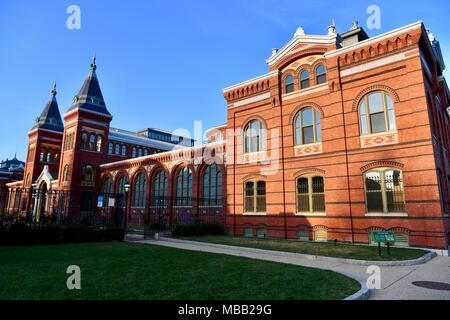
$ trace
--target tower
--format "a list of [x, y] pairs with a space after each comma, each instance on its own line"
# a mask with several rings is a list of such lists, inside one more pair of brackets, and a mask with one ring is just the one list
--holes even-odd
[[94, 56], [92, 61], [88, 75], [83, 84], [78, 94], [74, 97], [71, 105], [64, 117], [65, 124], [62, 155], [58, 181], [59, 188], [68, 191], [99, 191], [99, 185], [98, 166], [106, 161], [109, 127], [112, 117], [106, 107], [96, 73], [96, 60]]
[[56, 98], [56, 84], [51, 91], [51, 95], [41, 114], [36, 120], [35, 124], [28, 134], [28, 147], [26, 163], [24, 173], [23, 187], [28, 189], [41, 173], [44, 167], [48, 166], [50, 172], [55, 179], [58, 175], [62, 142], [64, 127]]

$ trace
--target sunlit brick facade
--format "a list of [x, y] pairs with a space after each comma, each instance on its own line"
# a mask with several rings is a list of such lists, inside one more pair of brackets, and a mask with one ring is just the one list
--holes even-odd
[[[227, 124], [207, 131], [207, 144], [194, 146], [158, 141], [143, 135], [109, 128], [112, 117], [107, 111], [95, 73], [95, 60], [85, 83], [64, 118], [65, 124], [52, 129], [37, 127], [29, 134], [30, 143], [23, 187], [27, 187], [39, 180], [44, 164], [53, 177], [50, 188], [106, 191], [116, 193], [123, 192], [124, 183], [130, 183], [132, 191], [127, 201], [131, 221], [142, 224], [141, 217], [152, 210], [152, 203], [141, 201], [136, 189], [148, 199], [156, 196], [177, 197], [181, 195], [195, 198], [188, 209], [201, 216], [205, 204], [198, 201], [214, 194], [217, 210], [226, 212], [226, 227], [229, 234], [297, 239], [307, 241], [338, 241], [368, 243], [371, 231], [392, 230], [397, 236], [397, 244], [440, 249], [448, 249], [450, 232], [449, 216], [450, 146], [448, 109], [450, 93], [442, 73], [445, 67], [438, 41], [419, 22], [370, 38], [355, 22], [348, 32], [339, 35], [331, 25], [326, 35], [307, 35], [300, 27], [292, 39], [280, 50], [274, 49], [268, 61], [268, 73], [225, 89], [223, 93], [228, 105]], [[45, 147], [60, 157], [49, 162], [39, 151]], [[56, 105], [55, 92], [48, 106]], [[147, 148], [139, 153], [136, 148]]]

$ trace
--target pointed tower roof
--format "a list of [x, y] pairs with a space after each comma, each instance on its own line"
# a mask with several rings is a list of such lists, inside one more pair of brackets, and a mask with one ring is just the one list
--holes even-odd
[[68, 111], [69, 112], [79, 108], [89, 111], [106, 115], [111, 116], [109, 112], [106, 107], [100, 87], [97, 75], [96, 74], [96, 57], [94, 56], [92, 61], [88, 75], [81, 88], [78, 94], [74, 98], [71, 106]]
[[32, 129], [33, 130], [38, 129], [42, 129], [59, 132], [64, 132], [64, 125], [60, 113], [58, 105], [56, 98], [57, 91], [56, 90], [56, 83], [51, 92], [51, 96], [40, 116], [36, 120], [36, 122]]

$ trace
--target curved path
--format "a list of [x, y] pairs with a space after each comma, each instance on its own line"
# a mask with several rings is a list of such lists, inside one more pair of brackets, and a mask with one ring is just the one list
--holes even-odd
[[[421, 281], [430, 281], [450, 284], [450, 257], [437, 257], [423, 265], [392, 267], [384, 266], [380, 267], [381, 271], [381, 290], [371, 290], [370, 299], [382, 300], [450, 300], [450, 291], [442, 290], [427, 289], [415, 286], [412, 282]], [[141, 238], [127, 237], [128, 241], [188, 250], [216, 253], [290, 264], [308, 267], [331, 270], [365, 282], [370, 275], [367, 272], [367, 266], [362, 266], [347, 264], [341, 262], [312, 260], [290, 254], [285, 254], [281, 252], [275, 252], [238, 247], [209, 245], [208, 243], [203, 243], [187, 241], [145, 240]]]

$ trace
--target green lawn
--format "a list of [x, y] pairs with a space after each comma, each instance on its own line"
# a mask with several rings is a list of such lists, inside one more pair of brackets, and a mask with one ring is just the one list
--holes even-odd
[[[359, 283], [342, 275], [327, 271], [223, 255], [188, 251], [149, 245], [117, 243], [71, 244], [47, 246], [0, 247], [0, 299], [187, 299], [191, 300], [206, 299], [245, 300], [258, 299], [342, 299], [361, 289]], [[81, 269], [81, 290], [70, 291], [66, 287], [67, 274], [66, 270], [69, 265], [78, 265]]]
[[195, 237], [183, 238], [188, 240], [228, 245], [244, 247], [248, 247], [261, 249], [290, 252], [322, 256], [361, 260], [382, 261], [407, 260], [419, 258], [428, 252], [424, 250], [403, 248], [391, 248], [391, 256], [387, 255], [387, 247], [382, 247], [382, 256], [379, 258], [377, 246], [370, 246], [343, 244], [334, 245], [333, 243], [303, 242], [299, 241], [270, 239], [250, 238], [223, 236], [205, 236], [203, 237]]

